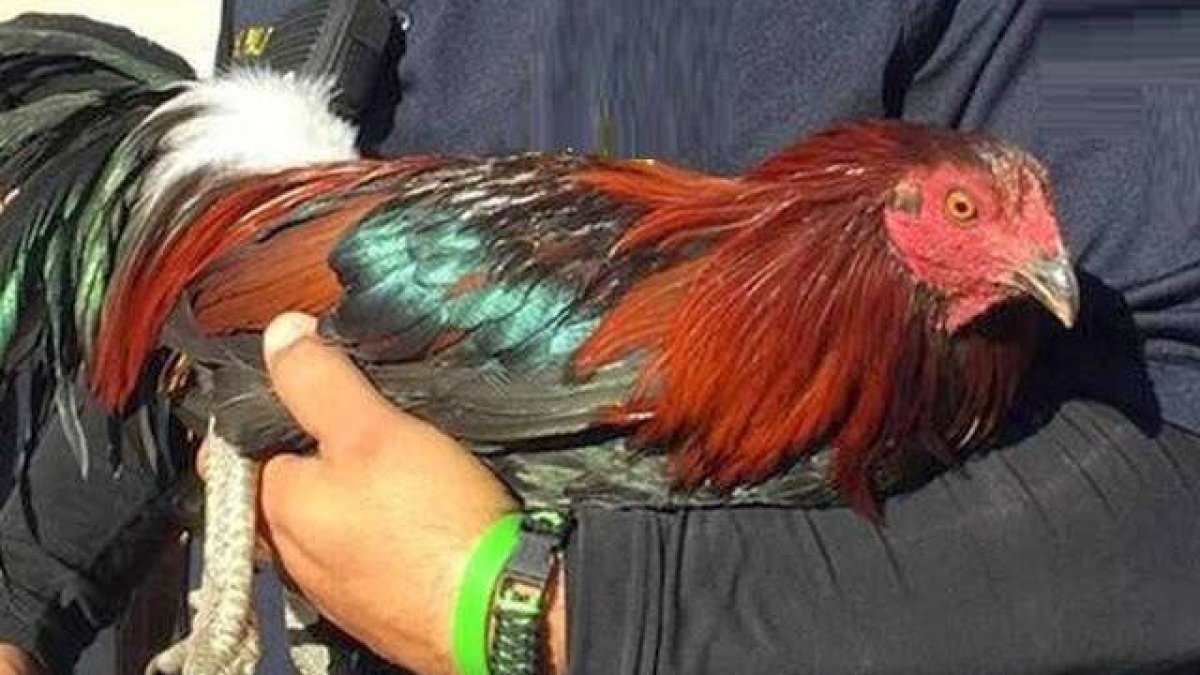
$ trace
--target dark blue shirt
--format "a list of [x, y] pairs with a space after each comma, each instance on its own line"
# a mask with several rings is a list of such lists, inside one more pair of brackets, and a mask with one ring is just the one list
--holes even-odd
[[1049, 419], [1031, 422], [1005, 446], [890, 502], [886, 527], [872, 527], [846, 511], [765, 510], [666, 513], [585, 511], [568, 555], [571, 665], [577, 673], [1026, 673], [1195, 672], [1200, 645], [1200, 441], [1177, 427], [1200, 431], [1200, 100], [1200, 9], [1185, 3], [1077, 0], [1041, 3], [1016, 0], [811, 0], [805, 2], [641, 0], [486, 2], [411, 0], [408, 48], [396, 76], [401, 98], [381, 100], [365, 132], [369, 146], [383, 154], [423, 151], [479, 153], [542, 148], [660, 157], [715, 171], [737, 172], [801, 135], [841, 118], [883, 115], [991, 132], [1030, 147], [1051, 166], [1069, 246], [1081, 271], [1084, 299], [1080, 326], [1047, 346], [1034, 395], [1051, 401]]

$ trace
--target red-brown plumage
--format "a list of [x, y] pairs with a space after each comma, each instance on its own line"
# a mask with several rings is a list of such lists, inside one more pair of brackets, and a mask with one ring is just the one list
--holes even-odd
[[299, 311], [319, 315], [333, 307], [341, 296], [342, 289], [333, 270], [328, 265], [329, 254], [347, 230], [388, 199], [388, 195], [370, 194], [345, 198], [334, 210], [305, 222], [305, 227], [285, 230], [274, 236], [268, 244], [244, 245], [209, 268], [193, 285], [192, 308], [202, 328], [210, 334], [222, 334], [240, 330], [261, 330], [276, 316], [286, 311]]
[[576, 357], [582, 373], [634, 351], [647, 353], [648, 362], [627, 409], [630, 418], [648, 419], [636, 432], [644, 442], [673, 449], [673, 467], [681, 484], [692, 487], [707, 481], [724, 488], [765, 479], [791, 460], [830, 443], [835, 447], [832, 481], [858, 511], [874, 516], [879, 513], [873, 489], [875, 475], [906, 462], [905, 451], [923, 448], [941, 457], [994, 428], [1008, 410], [1030, 350], [1032, 334], [1027, 307], [986, 317], [953, 336], [944, 329], [945, 301], [914, 278], [890, 242], [881, 221], [891, 189], [915, 166], [940, 161], [980, 164], [957, 142], [942, 149], [907, 128], [880, 124], [839, 128], [781, 154], [740, 179], [718, 179], [648, 164], [616, 165], [578, 177], [604, 191], [651, 208], [617, 245], [618, 255], [653, 246], [665, 252], [700, 251], [687, 262], [641, 281], [608, 315]]
[[[262, 308], [241, 315], [221, 302], [235, 302], [242, 292], [284, 293], [267, 304], [274, 309], [299, 309], [331, 303], [329, 279], [324, 273], [314, 273], [301, 288], [282, 284], [258, 285], [255, 276], [272, 277], [278, 270], [249, 259], [241, 266], [221, 264], [222, 256], [292, 216], [300, 206], [374, 180], [415, 172], [434, 164], [433, 158], [415, 157], [403, 162], [357, 162], [291, 170], [257, 178], [238, 180], [226, 186], [208, 186], [207, 201], [196, 210], [184, 209], [173, 217], [187, 219], [175, 236], [156, 241], [125, 273], [117, 276], [108, 297], [93, 356], [91, 382], [98, 399], [114, 410], [122, 406], [137, 383], [146, 358], [155, 345], [162, 328], [186, 287], [212, 267], [221, 267], [231, 284], [222, 285], [218, 277], [208, 279], [207, 289], [225, 293], [223, 297], [210, 296], [203, 310], [213, 332], [262, 326]], [[316, 251], [304, 252], [306, 241], [297, 238], [294, 250], [308, 260]], [[350, 223], [336, 218], [330, 221], [330, 229]], [[162, 205], [165, 213], [172, 213], [174, 205]]]

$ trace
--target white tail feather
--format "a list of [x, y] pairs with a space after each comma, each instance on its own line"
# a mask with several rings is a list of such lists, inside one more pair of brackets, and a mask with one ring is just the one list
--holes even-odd
[[160, 115], [182, 109], [193, 108], [200, 111], [166, 134], [164, 152], [151, 171], [147, 187], [147, 194], [157, 194], [178, 180], [199, 170], [230, 174], [264, 173], [302, 165], [358, 158], [355, 128], [331, 111], [332, 87], [329, 81], [242, 67], [214, 79], [195, 83], [186, 91], [163, 105], [148, 118], [149, 123]]

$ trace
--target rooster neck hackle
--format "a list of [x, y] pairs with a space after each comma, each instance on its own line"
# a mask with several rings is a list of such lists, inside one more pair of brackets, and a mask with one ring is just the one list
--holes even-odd
[[1024, 306], [987, 317], [952, 337], [944, 329], [944, 300], [914, 279], [889, 243], [880, 221], [891, 189], [914, 159], [886, 126], [836, 131], [770, 161], [741, 179], [719, 179], [651, 164], [617, 165], [580, 177], [605, 191], [650, 207], [618, 246], [618, 254], [654, 247], [664, 252], [703, 251], [635, 286], [613, 310], [578, 355], [583, 373], [635, 351], [650, 355], [634, 395], [622, 413], [629, 420], [646, 420], [636, 432], [645, 443], [673, 448], [676, 477], [687, 487], [709, 482], [723, 488], [763, 480], [794, 459], [829, 443], [836, 447], [831, 479], [856, 510], [878, 516], [874, 478], [906, 461], [906, 453], [921, 448], [943, 458], [994, 429], [1013, 399], [1027, 357], [1031, 328]]

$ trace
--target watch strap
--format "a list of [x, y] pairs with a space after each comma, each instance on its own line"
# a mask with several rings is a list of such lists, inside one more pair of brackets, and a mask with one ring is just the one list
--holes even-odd
[[492, 675], [536, 675], [543, 672], [543, 635], [547, 588], [571, 527], [570, 516], [554, 510], [533, 510], [525, 513], [522, 519], [517, 548], [506, 564], [497, 581], [492, 604], [492, 626], [491, 667]]

